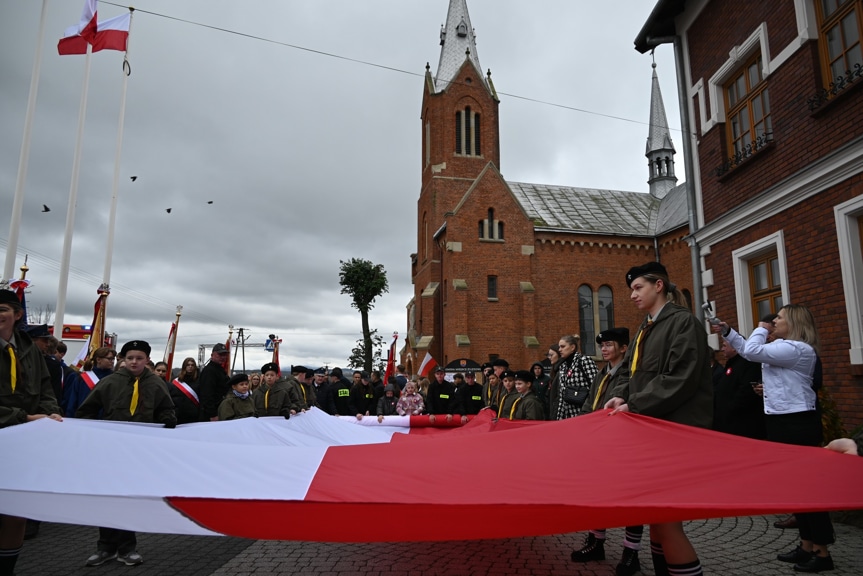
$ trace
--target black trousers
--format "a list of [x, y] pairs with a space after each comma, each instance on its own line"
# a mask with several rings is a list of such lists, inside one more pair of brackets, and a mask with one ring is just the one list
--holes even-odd
[[[768, 440], [788, 444], [821, 447], [823, 436], [821, 418], [816, 410], [787, 414], [767, 414], [765, 419], [766, 423]], [[808, 512], [806, 513], [795, 513], [798, 523], [800, 538], [824, 546], [834, 543], [835, 537], [831, 519], [828, 512]]]
[[97, 543], [97, 549], [101, 551], [106, 551], [112, 553], [116, 552], [121, 555], [124, 555], [135, 551], [137, 547], [136, 532], [112, 528], [99, 527], [99, 539]]

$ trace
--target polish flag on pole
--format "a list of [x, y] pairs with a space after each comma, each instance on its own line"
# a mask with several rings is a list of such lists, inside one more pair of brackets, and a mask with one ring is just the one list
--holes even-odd
[[[131, 19], [131, 12], [97, 23], [95, 7], [95, 0], [88, 0], [80, 24], [65, 29], [64, 36], [58, 43], [58, 54], [63, 55], [73, 55], [86, 54], [88, 43], [92, 45], [91, 53], [106, 50], [126, 51]], [[84, 25], [84, 21], [92, 7], [92, 18]]]
[[425, 356], [420, 365], [418, 372], [419, 376], [424, 377], [428, 375], [433, 370], [437, 367], [437, 363], [430, 354], [427, 352]]
[[93, 41], [97, 32], [97, 0], [86, 0], [79, 23], [66, 29], [63, 37], [58, 44], [58, 51], [60, 55], [81, 54], [85, 54], [87, 50], [87, 43]]

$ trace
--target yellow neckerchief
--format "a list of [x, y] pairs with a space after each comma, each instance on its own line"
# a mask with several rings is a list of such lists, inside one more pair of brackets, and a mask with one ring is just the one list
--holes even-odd
[[[498, 418], [501, 418], [504, 402], [507, 397], [514, 392], [515, 392], [515, 388], [511, 389], [513, 390], [507, 392], [501, 399], [499, 396], [498, 414]], [[503, 387], [503, 382], [499, 385]], [[512, 419], [511, 414], [510, 415], [510, 419]]]
[[[500, 381], [496, 387], [495, 394], [497, 402], [495, 402], [499, 404], [500, 398], [500, 392], [503, 387], [502, 381]], [[492, 404], [491, 400], [492, 396], [492, 386], [489, 382], [487, 393], [487, 401], [490, 405]]]
[[133, 390], [132, 397], [130, 405], [130, 413], [133, 417], [138, 407], [139, 399], [139, 379], [137, 376], [133, 385]]
[[521, 395], [520, 397], [516, 399], [512, 406], [510, 411], [509, 420], [513, 420], [516, 409], [517, 404], [524, 398]]
[[15, 392], [17, 381], [17, 367], [18, 361], [13, 347], [11, 343], [7, 343], [7, 349], [9, 354], [10, 360], [10, 374], [11, 388], [13, 395]]
[[304, 403], [308, 404], [307, 403], [307, 395], [305, 389], [305, 385], [302, 383], [300, 383], [300, 387], [303, 394]]
[[640, 356], [642, 339], [644, 334], [653, 326], [654, 322], [651, 318], [648, 317], [646, 326], [640, 330], [638, 336], [637, 336], [633, 353], [630, 371], [630, 376], [634, 375], [636, 371], [638, 361]]
[[597, 409], [597, 405], [601, 398], [603, 394], [605, 386], [610, 376], [610, 372], [606, 372], [599, 385], [597, 391], [593, 404], [591, 409], [595, 411]]
[[265, 401], [264, 399], [265, 406], [265, 410], [269, 409], [268, 408], [268, 398], [270, 391], [270, 389], [269, 386], [265, 394]]

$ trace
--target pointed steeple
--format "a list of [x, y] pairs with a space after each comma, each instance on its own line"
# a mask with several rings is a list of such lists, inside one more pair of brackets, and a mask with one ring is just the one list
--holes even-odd
[[674, 170], [674, 158], [675, 150], [670, 135], [667, 119], [654, 62], [653, 65], [650, 111], [650, 122], [645, 154], [648, 159], [650, 194], [661, 199], [672, 189], [676, 186], [677, 180]]
[[438, 92], [446, 89], [464, 63], [466, 59], [470, 60], [476, 68], [478, 74], [482, 77], [482, 68], [479, 61], [474, 30], [471, 24], [467, 7], [466, 0], [450, 0], [446, 23], [441, 29], [440, 36], [441, 51], [439, 64], [435, 78], [435, 87]]

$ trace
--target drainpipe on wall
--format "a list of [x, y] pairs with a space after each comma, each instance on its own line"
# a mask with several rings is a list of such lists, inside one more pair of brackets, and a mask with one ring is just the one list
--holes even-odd
[[702, 306], [703, 289], [701, 272], [700, 249], [695, 238], [695, 234], [698, 230], [697, 205], [692, 170], [694, 159], [691, 141], [692, 132], [688, 110], [689, 101], [686, 78], [684, 67], [684, 56], [681, 36], [677, 35], [668, 37], [648, 38], [647, 42], [649, 46], [654, 48], [659, 45], [669, 43], [673, 44], [681, 125], [681, 129], [683, 136], [683, 149], [689, 232], [687, 240], [690, 246], [693, 281], [693, 312], [700, 321], [704, 323], [704, 316]]

